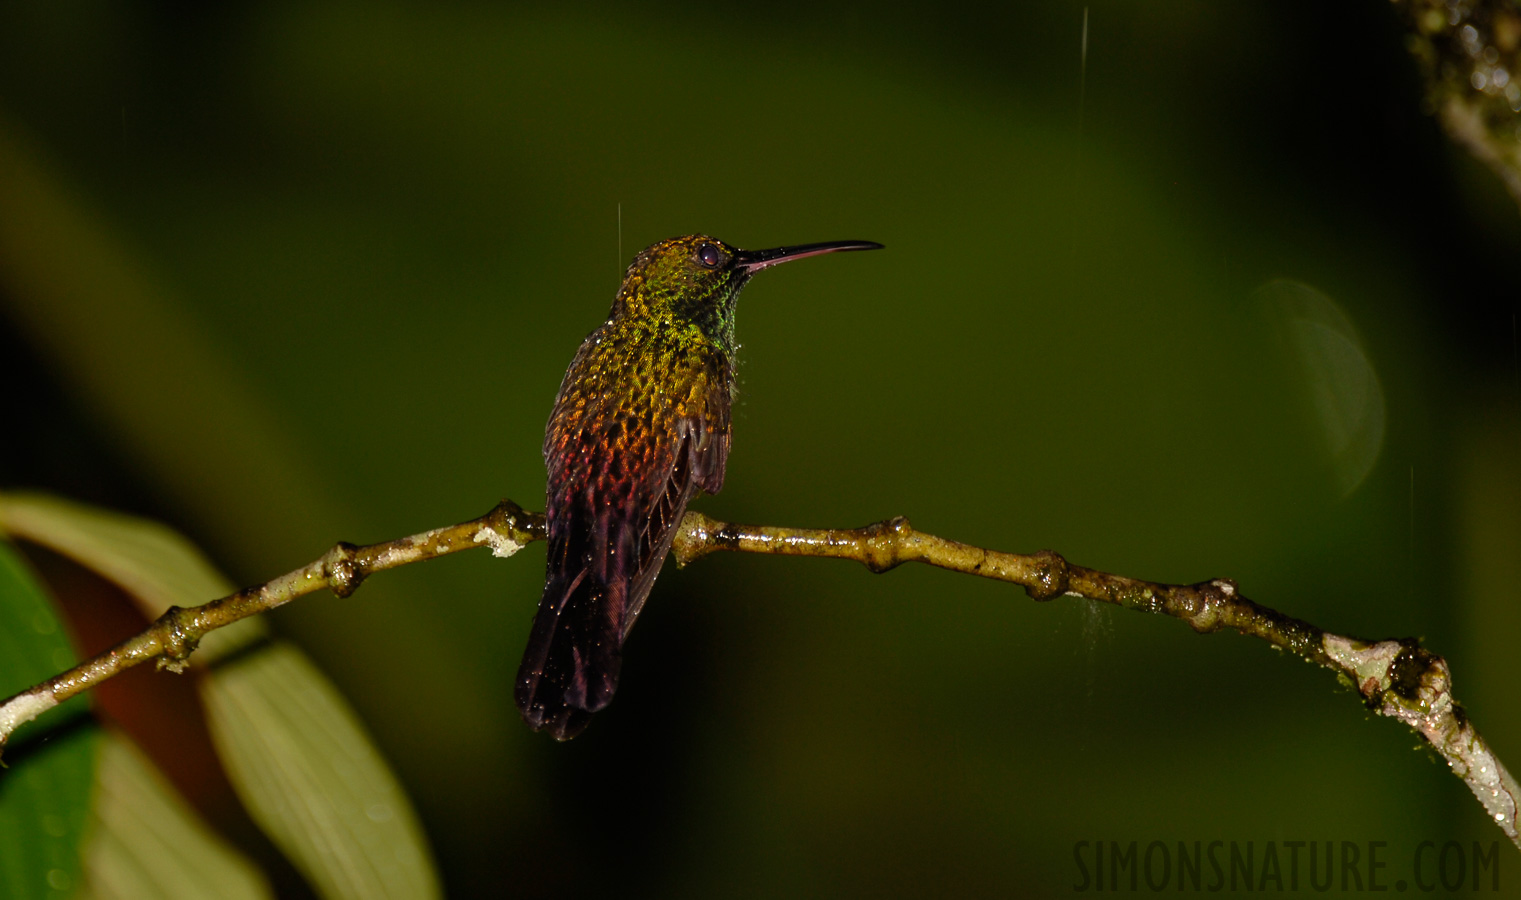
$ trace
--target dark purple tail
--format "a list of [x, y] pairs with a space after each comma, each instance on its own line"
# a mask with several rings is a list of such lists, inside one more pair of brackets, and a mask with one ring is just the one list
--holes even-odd
[[621, 662], [622, 624], [628, 582], [604, 583], [584, 565], [572, 571], [560, 566], [552, 566], [515, 684], [515, 699], [525, 721], [533, 730], [545, 730], [561, 741], [572, 738], [585, 728], [594, 712], [608, 705], [616, 689]]

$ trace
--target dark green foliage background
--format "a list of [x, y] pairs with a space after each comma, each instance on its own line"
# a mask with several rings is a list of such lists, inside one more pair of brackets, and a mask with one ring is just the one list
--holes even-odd
[[[71, 356], [70, 332], [42, 334], [21, 287], [0, 283], [9, 422], [0, 485], [38, 485], [157, 516], [183, 528], [244, 583], [304, 564], [337, 539], [371, 542], [474, 516], [502, 497], [542, 503], [541, 428], [577, 342], [603, 318], [626, 260], [655, 239], [703, 229], [744, 247], [845, 238], [881, 240], [889, 250], [812, 261], [758, 278], [741, 301], [742, 383], [727, 489], [697, 508], [743, 522], [849, 526], [904, 513], [923, 529], [1011, 551], [1050, 547], [1083, 564], [1165, 581], [1233, 576], [1254, 599], [1335, 630], [1375, 637], [1419, 634], [1454, 663], [1458, 690], [1502, 755], [1521, 755], [1515, 676], [1492, 650], [1517, 634], [1514, 584], [1482, 584], [1475, 535], [1515, 555], [1515, 516], [1484, 519], [1492, 468], [1516, 478], [1520, 444], [1514, 334], [1521, 221], [1495, 179], [1447, 145], [1421, 102], [1390, 4], [1368, 0], [1331, 12], [1314, 3], [1090, 3], [1086, 76], [1078, 61], [1084, 4], [1043, 2], [993, 13], [881, 4], [595, 5], [539, 10], [463, 4], [6, 4], [0, 7], [0, 114], [163, 295], [161, 307], [98, 298], [121, 360], [92, 367]], [[1066, 601], [1037, 605], [1008, 587], [911, 567], [880, 578], [835, 562], [717, 556], [663, 576], [630, 643], [618, 701], [577, 741], [558, 746], [520, 726], [509, 689], [542, 580], [542, 547], [503, 563], [475, 554], [379, 577], [351, 598], [310, 597], [277, 615], [358, 706], [413, 793], [452, 893], [575, 896], [995, 896], [1069, 891], [1075, 840], [1388, 840], [1393, 878], [1418, 840], [1499, 839], [1465, 789], [1406, 730], [1367, 715], [1330, 677], [1235, 635], [1197, 637], [1180, 624]], [[1308, 398], [1253, 292], [1281, 276], [1320, 288], [1356, 322], [1388, 403], [1380, 461], [1356, 493], [1340, 498]]]

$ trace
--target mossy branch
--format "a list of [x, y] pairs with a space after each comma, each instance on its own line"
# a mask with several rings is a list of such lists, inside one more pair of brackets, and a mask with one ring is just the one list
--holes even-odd
[[1449, 137], [1498, 175], [1517, 203], [1521, 205], [1521, 4], [1514, 0], [1471, 0], [1458, 4], [1447, 0], [1394, 0], [1404, 12], [1407, 48], [1412, 53], [1425, 86], [1425, 104], [1437, 115]]
[[[1521, 787], [1486, 745], [1452, 694], [1447, 662], [1421, 647], [1415, 639], [1368, 641], [1330, 633], [1249, 600], [1226, 578], [1185, 585], [1155, 583], [1076, 566], [1050, 550], [1026, 555], [990, 550], [919, 532], [902, 516], [857, 529], [807, 529], [733, 524], [688, 511], [673, 542], [672, 552], [683, 567], [708, 554], [723, 551], [837, 558], [858, 561], [874, 572], [882, 573], [909, 561], [1021, 585], [1038, 602], [1071, 595], [1180, 619], [1202, 634], [1228, 628], [1260, 639], [1329, 670], [1358, 690], [1370, 710], [1405, 723], [1424, 737], [1466, 783], [1498, 826], [1521, 849], [1516, 820]], [[347, 597], [372, 573], [480, 546], [490, 547], [496, 556], [510, 556], [528, 543], [545, 538], [545, 518], [505, 500], [486, 515], [466, 522], [362, 548], [341, 542], [314, 563], [265, 583], [193, 608], [172, 608], [138, 635], [56, 677], [0, 703], [0, 748], [19, 724], [139, 663], [157, 659], [159, 667], [181, 672], [201, 639], [211, 631], [322, 589]]]

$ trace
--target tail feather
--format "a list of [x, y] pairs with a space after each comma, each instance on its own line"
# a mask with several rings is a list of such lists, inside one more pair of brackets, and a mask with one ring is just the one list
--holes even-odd
[[608, 610], [620, 608], [627, 583], [603, 584], [584, 567], [572, 577], [557, 573], [549, 578], [516, 680], [515, 700], [527, 724], [535, 730], [545, 730], [561, 741], [574, 737], [587, 726], [593, 713], [607, 705], [616, 689], [621, 663], [621, 630], [616, 626], [622, 616], [610, 615]]

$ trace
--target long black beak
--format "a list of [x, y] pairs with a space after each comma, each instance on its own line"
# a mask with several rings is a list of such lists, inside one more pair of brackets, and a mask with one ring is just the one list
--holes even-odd
[[784, 247], [755, 251], [739, 251], [735, 257], [735, 268], [749, 274], [771, 266], [798, 259], [840, 251], [872, 250], [884, 248], [882, 244], [868, 241], [836, 241]]

